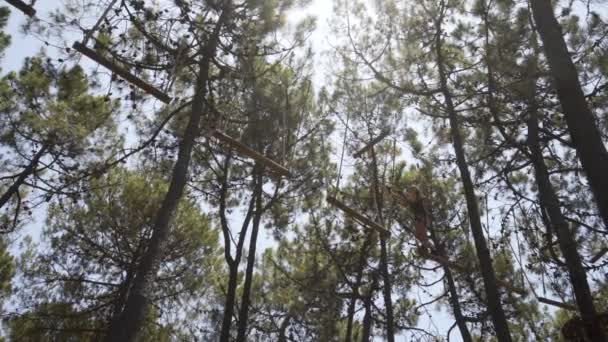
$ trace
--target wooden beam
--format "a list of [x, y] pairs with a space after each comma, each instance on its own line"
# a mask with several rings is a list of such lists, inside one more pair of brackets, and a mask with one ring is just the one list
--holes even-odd
[[15, 7], [21, 11], [25, 14], [30, 17], [35, 17], [36, 11], [32, 6], [27, 4], [23, 1], [19, 0], [5, 0], [6, 2]]
[[359, 213], [342, 202], [331, 196], [327, 196], [327, 202], [331, 205], [341, 210], [348, 216], [354, 219], [363, 225], [376, 231], [384, 237], [390, 236], [390, 231], [389, 231], [377, 223], [373, 221], [367, 217]]
[[269, 169], [275, 174], [279, 176], [283, 176], [288, 177], [291, 175], [288, 169], [261, 154], [229, 136], [217, 130], [213, 130], [211, 135], [223, 143], [229, 146], [234, 149], [239, 153], [246, 156], [251, 158], [259, 162], [263, 165]]
[[608, 247], [606, 247], [604, 248], [598, 252], [595, 256], [590, 259], [590, 263], [594, 263], [596, 262], [601, 258], [607, 253], [608, 253]]
[[561, 302], [546, 298], [542, 297], [537, 297], [538, 301], [542, 303], [562, 308], [563, 309], [573, 311], [578, 311], [577, 307], [571, 304], [569, 304]]
[[147, 93], [155, 97], [161, 101], [167, 104], [171, 102], [171, 98], [166, 94], [157, 88], [144, 81], [140, 78], [132, 74], [125, 69], [117, 65], [105, 57], [93, 50], [78, 42], [73, 45], [74, 49], [110, 70], [127, 81], [138, 87]]
[[362, 148], [355, 153], [353, 155], [354, 158], [358, 158], [362, 156], [363, 154], [369, 150], [375, 145], [381, 141], [389, 135], [390, 135], [390, 131], [388, 130], [384, 130], [381, 134], [368, 143]]

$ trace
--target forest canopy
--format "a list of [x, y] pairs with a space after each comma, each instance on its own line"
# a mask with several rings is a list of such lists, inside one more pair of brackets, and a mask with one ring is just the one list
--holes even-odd
[[0, 341], [280, 341], [574, 341], [607, 342], [608, 338], [608, 15], [605, 0], [380, 0], [306, 0], [68, 0], [56, 1], [8, 0], [0, 2], [0, 331]]

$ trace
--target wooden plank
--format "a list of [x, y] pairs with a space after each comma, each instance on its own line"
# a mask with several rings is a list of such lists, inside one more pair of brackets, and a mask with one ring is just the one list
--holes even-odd
[[36, 11], [33, 7], [20, 0], [4, 0], [7, 2], [11, 5], [18, 9], [30, 17], [35, 17]]
[[537, 297], [538, 301], [542, 303], [562, 308], [563, 309], [572, 311], [576, 311], [578, 310], [576, 306], [570, 304], [564, 303], [550, 299], [542, 297]]
[[377, 223], [366, 217], [335, 198], [331, 196], [327, 196], [327, 202], [331, 205], [341, 210], [348, 216], [354, 219], [363, 225], [376, 231], [384, 237], [390, 236], [390, 231], [389, 231]]
[[283, 176], [288, 177], [291, 175], [288, 169], [261, 154], [238, 141], [227, 135], [217, 130], [212, 130], [212, 136], [234, 149], [239, 153], [251, 158], [259, 162], [269, 169], [274, 173], [279, 176]]
[[608, 253], [608, 247], [606, 247], [601, 250], [591, 259], [590, 258], [590, 263], [594, 263], [598, 261], [601, 258], [607, 253]]
[[110, 70], [112, 71], [127, 81], [138, 87], [147, 93], [155, 97], [161, 101], [167, 104], [171, 102], [171, 98], [166, 94], [157, 88], [149, 84], [111, 61], [93, 50], [78, 42], [73, 45], [74, 49]]
[[365, 152], [369, 151], [374, 146], [385, 138], [389, 135], [390, 135], [390, 131], [388, 130], [384, 130], [380, 135], [368, 143], [362, 148], [355, 153], [353, 155], [354, 158], [358, 158], [362, 156]]

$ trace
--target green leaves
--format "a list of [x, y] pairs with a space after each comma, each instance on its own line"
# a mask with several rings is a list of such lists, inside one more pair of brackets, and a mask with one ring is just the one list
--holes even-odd
[[[51, 205], [42, 241], [50, 247], [47, 251], [40, 250], [23, 266], [24, 288], [31, 297], [23, 300], [39, 306], [38, 311], [30, 312], [32, 329], [46, 331], [53, 336], [58, 336], [47, 326], [37, 321], [36, 317], [50, 317], [60, 325], [67, 325], [78, 328], [73, 334], [82, 340], [89, 334], [83, 329], [88, 324], [96, 332], [91, 336], [100, 336], [107, 322], [107, 314], [116, 312], [115, 303], [120, 303], [122, 297], [133, 281], [133, 265], [137, 264], [150, 238], [152, 224], [167, 189], [167, 183], [153, 171], [137, 172], [117, 168], [104, 177], [92, 181], [89, 185], [90, 191], [79, 201], [72, 203], [59, 200]], [[210, 221], [192, 201], [183, 201], [177, 211], [170, 238], [165, 242], [168, 246], [168, 253], [163, 257], [154, 290], [158, 312], [152, 312], [153, 321], [162, 321], [166, 324], [178, 325], [188, 323], [175, 319], [171, 320], [165, 315], [177, 308], [182, 301], [191, 302], [193, 310], [208, 285], [208, 274], [216, 265], [218, 254], [218, 234], [210, 225]], [[153, 331], [159, 329], [151, 322], [147, 329], [148, 338], [156, 340]], [[68, 306], [68, 312], [60, 313], [50, 308]], [[187, 312], [195, 318], [196, 312]], [[82, 314], [89, 319], [81, 320]]]

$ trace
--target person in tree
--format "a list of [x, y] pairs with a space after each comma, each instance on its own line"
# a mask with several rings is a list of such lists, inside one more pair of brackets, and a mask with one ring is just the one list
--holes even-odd
[[404, 195], [405, 202], [413, 213], [414, 217], [414, 234], [416, 238], [421, 245], [419, 250], [423, 255], [428, 253], [433, 249], [428, 239], [428, 228], [431, 223], [431, 206], [430, 202], [427, 198], [423, 197], [420, 191], [417, 187], [413, 186], [407, 189]]
[[432, 220], [431, 211], [431, 205], [430, 201], [422, 195], [420, 190], [415, 186], [410, 186], [402, 193], [395, 192], [390, 188], [388, 188], [389, 192], [404, 206], [410, 209], [414, 216], [414, 235], [420, 244], [421, 245], [419, 251], [422, 254], [427, 254], [433, 250], [433, 248], [428, 238], [428, 228], [431, 224]]

